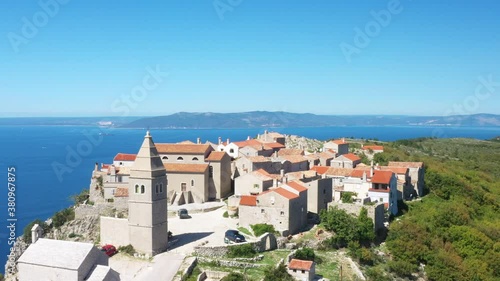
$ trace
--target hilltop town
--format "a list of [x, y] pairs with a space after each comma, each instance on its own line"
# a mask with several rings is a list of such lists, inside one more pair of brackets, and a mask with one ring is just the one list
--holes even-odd
[[[22, 253], [18, 253], [17, 274], [10, 277], [22, 280], [35, 280], [37, 276], [67, 276], [68, 280], [155, 280], [156, 276], [180, 278], [193, 274], [197, 264], [226, 261], [223, 266], [237, 270], [252, 265], [255, 260], [229, 258], [233, 250], [248, 244], [253, 252], [275, 256], [285, 255], [276, 261], [286, 267], [287, 272], [297, 280], [325, 280], [328, 275], [316, 261], [302, 260], [293, 253], [302, 245], [311, 243], [306, 238], [311, 232], [319, 242], [330, 237], [317, 226], [328, 210], [342, 210], [355, 216], [368, 216], [372, 234], [382, 237], [391, 217], [399, 214], [402, 202], [416, 199], [423, 196], [425, 165], [421, 162], [404, 162], [390, 161], [385, 165], [376, 164], [376, 155], [384, 151], [383, 145], [362, 143], [341, 138], [324, 142], [264, 131], [264, 134], [242, 140], [219, 139], [217, 143], [203, 142], [199, 137], [196, 142], [186, 141], [178, 143], [155, 143], [148, 131], [137, 154], [126, 152], [119, 153], [108, 163], [96, 163], [87, 197], [74, 208], [75, 219], [84, 221], [91, 218], [98, 223], [99, 232], [87, 237], [89, 241], [79, 241], [83, 235], [76, 230], [66, 237], [60, 233], [44, 233], [43, 227], [37, 224], [32, 227], [31, 245]], [[111, 245], [122, 251], [128, 249], [134, 262], [107, 256], [96, 248], [103, 245]], [[209, 268], [198, 275], [206, 277], [196, 280], [219, 280], [229, 273]], [[363, 277], [356, 265], [350, 260], [351, 274]], [[239, 232], [242, 241], [231, 240], [227, 231]], [[48, 260], [40, 258], [49, 250], [54, 256]], [[179, 277], [178, 271], [186, 273]]]

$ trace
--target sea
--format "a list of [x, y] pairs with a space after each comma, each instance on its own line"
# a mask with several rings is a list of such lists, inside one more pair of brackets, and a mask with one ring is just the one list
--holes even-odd
[[[111, 163], [114, 156], [118, 153], [137, 153], [145, 134], [145, 130], [74, 126], [0, 126], [0, 272], [3, 272], [9, 250], [9, 238], [21, 235], [25, 226], [35, 219], [45, 220], [58, 211], [72, 205], [71, 196], [79, 193], [90, 185], [90, 179], [95, 163]], [[444, 137], [451, 138], [460, 137], [482, 139], [490, 139], [500, 135], [500, 127], [436, 127], [414, 126], [389, 126], [385, 127], [369, 126], [351, 126], [347, 127], [273, 128], [268, 130], [323, 140], [344, 137], [375, 139], [386, 141], [423, 137]], [[224, 140], [245, 140], [249, 136], [254, 137], [265, 132], [265, 128], [252, 128], [248, 129], [184, 129], [150, 130], [155, 142], [177, 142], [188, 140], [195, 142], [200, 137], [202, 142], [210, 141], [216, 143], [220, 137]], [[11, 190], [9, 195], [9, 177]]]

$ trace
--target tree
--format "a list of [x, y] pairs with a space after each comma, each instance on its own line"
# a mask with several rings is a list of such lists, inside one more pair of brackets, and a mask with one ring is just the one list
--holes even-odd
[[268, 267], [265, 271], [265, 276], [263, 280], [264, 281], [292, 281], [296, 280], [287, 272], [287, 268], [282, 262], [277, 268], [273, 267]]

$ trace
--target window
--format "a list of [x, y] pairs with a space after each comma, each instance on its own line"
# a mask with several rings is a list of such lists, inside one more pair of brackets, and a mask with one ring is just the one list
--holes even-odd
[[155, 189], [156, 194], [160, 193], [159, 192], [159, 186], [160, 185], [156, 184]]
[[181, 183], [181, 192], [185, 192], [187, 189], [187, 183]]
[[230, 153], [234, 153], [235, 152], [234, 149], [230, 149]]
[[194, 161], [198, 161], [200, 160], [196, 157], [195, 157], [191, 160]]
[[160, 183], [160, 193], [163, 193], [163, 185], [164, 184]]
[[135, 187], [135, 193], [138, 194], [139, 192], [139, 185], [136, 184]]
[[254, 184], [254, 188], [258, 189], [259, 187], [260, 189], [260, 185], [258, 184]]
[[123, 162], [120, 162], [119, 165], [122, 166], [123, 164]]
[[281, 211], [281, 216], [284, 216], [285, 215], [284, 211]]
[[178, 156], [177, 161], [183, 161], [184, 160], [183, 157], [179, 157]]
[[265, 213], [265, 210], [263, 209], [261, 209], [261, 213]]
[[212, 178], [213, 178], [213, 174], [214, 170], [213, 172], [213, 166], [209, 166], [209, 177]]
[[302, 270], [302, 274], [305, 274], [305, 270]]
[[145, 192], [145, 186], [143, 185], [141, 185], [141, 194], [144, 194]]
[[195, 181], [193, 180], [191, 180], [191, 186], [194, 187], [195, 183]]
[[115, 195], [115, 190], [117, 189], [113, 189], [112, 191], [112, 195]]
[[168, 158], [169, 157], [165, 156], [161, 158], [164, 160], [168, 160]]

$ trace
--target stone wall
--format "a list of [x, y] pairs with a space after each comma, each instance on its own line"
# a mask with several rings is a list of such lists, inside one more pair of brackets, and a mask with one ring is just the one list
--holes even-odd
[[384, 204], [382, 203], [375, 205], [363, 205], [350, 203], [331, 202], [328, 207], [337, 207], [342, 210], [344, 210], [348, 213], [358, 216], [360, 212], [363, 207], [367, 209], [368, 217], [371, 218], [374, 223], [374, 230], [376, 231], [380, 229], [384, 228], [385, 214]]
[[107, 217], [101, 217], [100, 228], [100, 239], [102, 244], [111, 244], [117, 247], [130, 245], [128, 222], [128, 219], [122, 219]]
[[195, 247], [194, 251], [196, 256], [202, 256], [212, 258], [218, 258], [226, 256], [229, 252], [229, 247], [232, 247], [247, 244], [251, 244], [257, 253], [274, 250], [278, 248], [277, 238], [272, 234], [266, 233], [260, 237], [254, 242], [248, 242], [244, 243], [210, 247], [204, 246]]

